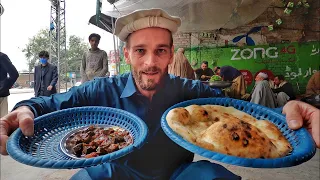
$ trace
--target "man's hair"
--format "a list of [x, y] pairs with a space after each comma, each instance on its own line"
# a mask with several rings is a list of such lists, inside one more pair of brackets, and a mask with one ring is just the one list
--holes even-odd
[[219, 66], [218, 66], [214, 68], [214, 72], [216, 73], [220, 68]]
[[94, 33], [90, 34], [89, 39], [88, 37], [89, 41], [94, 37], [96, 37], [100, 42], [101, 36], [99, 34]]
[[46, 51], [42, 51], [39, 53], [39, 57], [44, 57], [49, 58], [49, 53]]
[[286, 78], [282, 75], [276, 75], [278, 76], [274, 76], [276, 77], [280, 80], [284, 81], [285, 79]]
[[[130, 48], [130, 42], [129, 41], [132, 33], [128, 35], [125, 42], [125, 46], [126, 48]], [[174, 46], [173, 45], [173, 37], [171, 31], [170, 31], [166, 29], [170, 34], [170, 47]]]
[[208, 67], [208, 61], [203, 61], [202, 64], [206, 64]]

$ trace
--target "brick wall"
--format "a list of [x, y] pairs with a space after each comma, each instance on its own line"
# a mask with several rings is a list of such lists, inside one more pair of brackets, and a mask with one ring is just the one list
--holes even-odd
[[[29, 87], [29, 83], [28, 85], [29, 79], [29, 73], [20, 73], [18, 78], [16, 82], [21, 86], [24, 87]], [[30, 73], [30, 81], [34, 81], [34, 74], [32, 73]]]
[[[245, 34], [252, 28], [258, 26], [267, 26], [271, 24], [275, 24], [275, 19], [281, 18], [283, 22], [280, 26], [274, 26], [274, 30], [270, 31], [265, 28], [261, 31], [249, 36], [255, 36], [253, 38], [257, 45], [286, 43], [291, 42], [301, 42], [320, 41], [320, 0], [308, 0], [310, 7], [307, 14], [304, 14], [308, 11], [304, 8], [294, 8], [293, 12], [289, 15], [287, 15], [283, 12], [285, 8], [281, 7], [281, 0], [275, 0], [275, 2], [268, 7], [267, 10], [256, 19], [249, 24], [233, 29], [224, 29], [214, 30], [207, 32], [199, 32], [195, 33], [183, 32], [174, 35], [174, 44], [177, 48], [182, 47], [207, 46], [211, 47], [218, 46], [224, 46], [227, 44], [232, 44], [231, 40], [238, 35]], [[244, 44], [245, 40], [244, 39], [236, 45], [240, 46]], [[296, 5], [299, 0], [291, 0]], [[198, 42], [191, 39], [195, 37], [198, 38]]]

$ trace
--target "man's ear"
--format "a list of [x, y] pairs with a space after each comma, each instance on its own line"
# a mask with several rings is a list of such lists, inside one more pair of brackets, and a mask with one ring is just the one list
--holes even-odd
[[123, 47], [124, 57], [127, 64], [130, 65], [131, 63], [129, 55], [129, 49], [125, 47]]
[[169, 63], [170, 65], [173, 61], [174, 53], [174, 45], [172, 45], [171, 50], [170, 61]]

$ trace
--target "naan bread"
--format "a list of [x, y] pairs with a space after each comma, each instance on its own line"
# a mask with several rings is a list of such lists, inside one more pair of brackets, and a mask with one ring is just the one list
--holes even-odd
[[268, 121], [262, 120], [258, 120], [247, 114], [232, 107], [227, 107], [215, 105], [193, 105], [181, 108], [172, 109], [168, 114], [166, 118], [169, 125], [174, 131], [190, 142], [204, 148], [217, 152], [235, 156], [250, 158], [275, 158], [287, 155], [292, 149], [290, 144], [275, 125]]
[[280, 156], [284, 156], [288, 154], [288, 153], [292, 151], [292, 148], [290, 144], [287, 140], [274, 124], [266, 120], [258, 120], [260, 121], [256, 121], [254, 125], [262, 131], [271, 141], [277, 148], [280, 155]]
[[168, 113], [166, 118], [169, 126], [174, 131], [183, 137], [183, 138], [192, 143], [194, 143], [196, 139], [196, 136], [192, 133], [190, 127], [189, 129], [188, 125], [191, 124], [191, 117], [187, 110], [183, 108], [177, 108], [173, 109]]

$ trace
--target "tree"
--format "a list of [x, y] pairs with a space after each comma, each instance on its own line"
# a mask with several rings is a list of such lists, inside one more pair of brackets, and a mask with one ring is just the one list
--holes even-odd
[[44, 50], [49, 51], [50, 45], [49, 34], [48, 30], [42, 29], [36, 35], [31, 38], [29, 38], [29, 41], [27, 45], [22, 50], [23, 54], [24, 53], [27, 60], [27, 63], [28, 67], [30, 73], [34, 67], [36, 63], [39, 59], [38, 55], [40, 51]]
[[68, 43], [67, 58], [68, 71], [71, 72], [79, 72], [80, 70], [81, 63], [83, 56], [84, 52], [88, 50], [89, 48], [87, 44], [83, 41], [83, 39], [74, 35], [70, 35]]
[[[27, 64], [29, 68], [29, 71], [33, 71], [32, 70], [38, 61], [39, 59], [38, 55], [40, 51], [46, 50], [46, 51], [50, 52], [50, 44], [49, 31], [45, 29], [42, 29], [35, 35], [31, 38], [29, 38], [29, 40], [28, 44], [26, 44], [25, 48], [22, 49], [23, 54], [24, 53], [27, 60]], [[88, 47], [85, 42], [81, 38], [74, 35], [70, 35], [67, 48], [67, 54], [66, 58], [62, 58], [59, 63], [63, 66], [67, 65], [67, 70], [62, 70], [65, 72], [78, 72], [80, 69], [81, 60], [83, 56], [83, 54], [88, 48]]]

